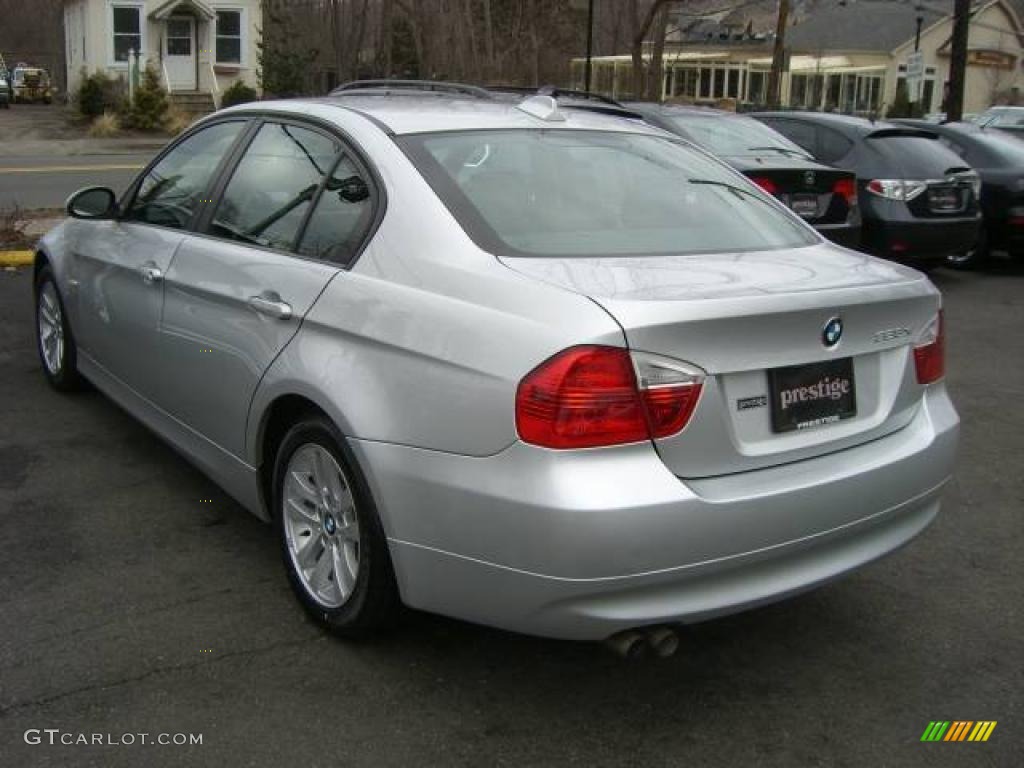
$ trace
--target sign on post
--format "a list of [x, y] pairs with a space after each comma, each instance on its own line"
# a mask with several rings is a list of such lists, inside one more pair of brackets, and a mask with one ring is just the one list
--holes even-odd
[[924, 76], [924, 64], [923, 53], [920, 51], [915, 51], [907, 56], [906, 71], [906, 77], [908, 97], [911, 102], [916, 102], [920, 100], [921, 88]]

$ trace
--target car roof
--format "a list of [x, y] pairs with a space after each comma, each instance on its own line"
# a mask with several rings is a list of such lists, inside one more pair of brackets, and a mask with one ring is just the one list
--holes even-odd
[[845, 134], [855, 137], [861, 137], [882, 129], [900, 127], [896, 124], [885, 121], [835, 113], [800, 111], [789, 111], [759, 112], [749, 114], [755, 117], [787, 118], [827, 125]]
[[406, 134], [451, 131], [508, 129], [565, 129], [628, 132], [664, 136], [663, 132], [640, 121], [588, 110], [566, 108], [559, 110], [563, 120], [545, 120], [519, 107], [523, 103], [502, 99], [485, 99], [430, 92], [388, 93], [354, 93], [337, 96], [282, 100], [244, 104], [221, 111], [215, 114], [257, 110], [292, 115], [304, 115], [313, 110], [322, 118], [329, 119], [333, 110], [346, 110], [364, 115], [390, 134]]
[[667, 116], [681, 115], [703, 117], [733, 117], [742, 116], [734, 112], [708, 107], [692, 105], [663, 104], [651, 102], [635, 102], [623, 102], [623, 105], [632, 110], [642, 113], [657, 114]]
[[910, 118], [895, 118], [892, 122], [901, 125], [905, 125], [939, 133], [957, 133], [963, 135], [970, 135], [974, 134], [981, 135], [987, 133], [984, 128], [974, 123], [962, 121], [960, 122], [938, 123], [933, 123], [926, 120]]

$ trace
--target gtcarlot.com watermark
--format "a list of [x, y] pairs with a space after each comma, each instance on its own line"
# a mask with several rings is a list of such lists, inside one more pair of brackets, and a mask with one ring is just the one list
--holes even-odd
[[169, 746], [194, 746], [203, 744], [203, 733], [155, 733], [143, 732], [107, 733], [92, 733], [68, 731], [51, 728], [43, 729], [29, 729], [24, 732], [24, 740], [27, 745], [76, 746], [127, 746], [146, 745]]

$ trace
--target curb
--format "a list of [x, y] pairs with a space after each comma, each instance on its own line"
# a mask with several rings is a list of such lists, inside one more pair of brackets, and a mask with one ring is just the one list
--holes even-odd
[[28, 250], [14, 250], [12, 251], [0, 251], [0, 268], [5, 267], [29, 266], [33, 264], [35, 255], [34, 251]]

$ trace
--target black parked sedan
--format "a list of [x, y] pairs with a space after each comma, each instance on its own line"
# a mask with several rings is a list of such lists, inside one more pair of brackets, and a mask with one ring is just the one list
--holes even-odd
[[977, 245], [973, 248], [950, 256], [950, 265], [963, 268], [973, 267], [986, 258], [991, 250], [1005, 250], [1018, 257], [1024, 256], [1024, 142], [1007, 134], [971, 123], [963, 122], [934, 125], [917, 120], [897, 120], [896, 122], [935, 132], [941, 141], [978, 172], [982, 180], [981, 205], [984, 221]]
[[859, 248], [861, 224], [855, 174], [824, 165], [814, 160], [806, 151], [764, 124], [750, 118], [715, 109], [635, 102], [624, 105], [641, 116], [645, 121], [689, 140], [721, 158], [780, 200], [831, 240], [851, 248]]
[[962, 158], [940, 142], [935, 132], [904, 125], [833, 114], [805, 112], [755, 113], [757, 118], [809, 151], [819, 161], [852, 171], [857, 175], [862, 224], [862, 244], [865, 250], [880, 256], [913, 261], [922, 268], [929, 268], [945, 261], [949, 255], [971, 249], [977, 240], [981, 220], [979, 203], [980, 177]]

